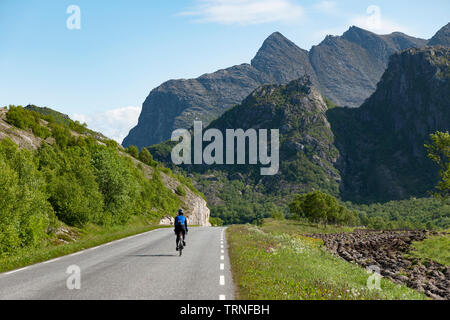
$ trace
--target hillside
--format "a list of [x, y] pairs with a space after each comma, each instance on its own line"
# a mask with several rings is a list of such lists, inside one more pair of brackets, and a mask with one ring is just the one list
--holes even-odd
[[309, 52], [300, 48], [277, 31], [266, 39], [250, 64], [243, 64], [192, 79], [171, 80], [152, 90], [144, 103], [138, 125], [132, 129], [123, 142], [123, 146], [135, 145], [141, 147], [159, 143], [169, 139], [172, 131], [179, 128], [190, 128], [195, 120], [201, 120], [207, 124], [235, 105], [238, 104], [254, 90], [262, 85], [269, 84], [284, 84], [308, 74], [315, 87], [336, 104], [342, 106], [359, 107], [375, 90], [377, 84], [386, 68], [390, 55], [406, 48], [426, 46], [427, 40], [414, 38], [401, 33], [395, 33], [388, 35], [380, 35], [352, 26], [345, 34], [335, 37], [329, 36]]
[[[239, 105], [226, 112], [208, 127], [223, 130], [227, 128], [280, 128], [280, 172], [274, 176], [261, 177], [257, 166], [184, 166], [213, 207], [213, 213], [231, 223], [238, 222], [241, 216], [246, 216], [244, 221], [258, 219], [258, 214], [266, 215], [278, 210], [275, 205], [283, 204], [295, 194], [318, 189], [357, 203], [369, 203], [408, 199], [412, 197], [426, 197], [428, 192], [437, 184], [438, 168], [427, 158], [424, 145], [429, 140], [429, 134], [450, 129], [449, 96], [449, 49], [444, 47], [429, 47], [422, 49], [410, 49], [392, 56], [389, 66], [375, 92], [360, 109], [335, 107], [318, 92], [307, 77], [282, 85], [265, 85], [256, 90]], [[170, 142], [150, 147], [151, 152], [158, 159], [170, 165]], [[424, 202], [416, 204], [430, 207], [435, 206]], [[439, 218], [444, 225], [449, 221]], [[442, 210], [438, 217], [448, 211]]]
[[[64, 121], [54, 120], [57, 113], [37, 107], [25, 109], [20, 107], [11, 106], [0, 110], [0, 163], [3, 171], [0, 177], [1, 194], [0, 209], [0, 256], [11, 254], [23, 248], [39, 246], [50, 237], [55, 237], [68, 228], [82, 229], [90, 225], [96, 225], [103, 228], [125, 225], [130, 221], [142, 218], [157, 225], [165, 216], [174, 216], [180, 207], [184, 208], [190, 223], [198, 225], [209, 225], [209, 211], [204, 200], [185, 178], [176, 176], [153, 161], [144, 163], [125, 153], [123, 149], [114, 142], [65, 117], [61, 117]], [[181, 188], [183, 193], [179, 195]]]

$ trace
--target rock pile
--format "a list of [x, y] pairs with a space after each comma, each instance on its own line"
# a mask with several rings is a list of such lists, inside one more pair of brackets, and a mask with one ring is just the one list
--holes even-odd
[[333, 253], [350, 262], [356, 263], [364, 267], [373, 266], [379, 267], [381, 271], [381, 275], [388, 278], [394, 282], [400, 284], [404, 284], [416, 290], [424, 293], [428, 296], [434, 299], [450, 299], [450, 268], [430, 260], [422, 261], [419, 259], [409, 256], [410, 248], [413, 241], [422, 241], [428, 237], [439, 234], [438, 232], [422, 231], [380, 231], [356, 230], [355, 232], [344, 234], [314, 234], [308, 236], [322, 239], [327, 249]]

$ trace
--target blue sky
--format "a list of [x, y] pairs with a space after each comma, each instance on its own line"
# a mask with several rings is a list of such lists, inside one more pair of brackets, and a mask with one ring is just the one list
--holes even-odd
[[[188, 0], [184, 1], [128, 0], [103, 1], [99, 0], [0, 0], [0, 105], [25, 105], [31, 103], [42, 106], [48, 106], [87, 122], [92, 127], [120, 141], [136, 121], [142, 104], [151, 89], [171, 78], [189, 78], [237, 64], [250, 62], [266, 37], [277, 30], [306, 50], [320, 42], [326, 34], [340, 34], [354, 24], [378, 33], [401, 31], [417, 37], [429, 38], [440, 28], [449, 22], [450, 0], [418, 1], [394, 0], [384, 1], [347, 0], [339, 1], [288, 0]], [[70, 15], [66, 11], [70, 5], [77, 5], [81, 11], [81, 30], [69, 30], [65, 24]]]

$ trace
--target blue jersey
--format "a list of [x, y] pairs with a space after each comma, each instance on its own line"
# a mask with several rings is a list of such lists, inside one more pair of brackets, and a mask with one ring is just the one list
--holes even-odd
[[185, 216], [179, 215], [175, 218], [174, 226], [175, 224], [175, 228], [185, 228], [187, 231], [187, 221]]

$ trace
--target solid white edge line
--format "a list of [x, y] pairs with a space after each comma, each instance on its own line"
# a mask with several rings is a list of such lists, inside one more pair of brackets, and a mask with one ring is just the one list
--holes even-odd
[[224, 286], [225, 284], [225, 279], [224, 275], [221, 275], [220, 278], [220, 285]]
[[18, 269], [4, 273], [6, 275], [12, 274], [18, 272], [23, 271], [31, 267], [28, 267], [30, 266]]
[[68, 255], [70, 257], [79, 255], [85, 252], [83, 251], [79, 251]]
[[46, 264], [58, 261], [59, 259], [60, 261], [62, 257], [57, 257], [59, 258], [52, 259], [44, 262], [41, 264]]

